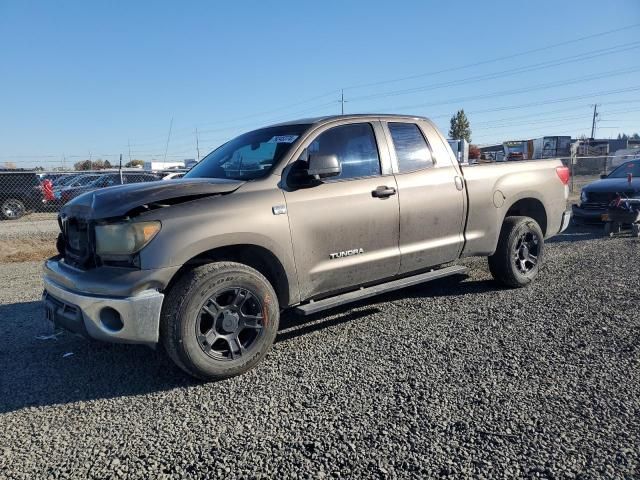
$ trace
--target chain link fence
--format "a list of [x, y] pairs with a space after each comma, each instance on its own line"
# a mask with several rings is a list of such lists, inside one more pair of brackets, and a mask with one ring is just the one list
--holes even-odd
[[[56, 253], [55, 242], [58, 232], [57, 213], [64, 204], [84, 193], [115, 185], [149, 182], [165, 182], [184, 176], [185, 170], [153, 171], [134, 169], [86, 171], [46, 171], [38, 170], [0, 169], [0, 263], [11, 261], [40, 260]], [[573, 156], [559, 159], [571, 170], [570, 193], [570, 203], [579, 203], [580, 190], [585, 185], [610, 172], [624, 162], [635, 159], [640, 159], [640, 150], [637, 155], [615, 156], [604, 155], [594, 156]]]
[[55, 244], [58, 232], [57, 215], [63, 205], [81, 194], [110, 186], [146, 182], [164, 182], [184, 176], [185, 170], [145, 171], [138, 169], [86, 171], [44, 171], [40, 170], [0, 169], [0, 263], [19, 261], [40, 260], [56, 254]]

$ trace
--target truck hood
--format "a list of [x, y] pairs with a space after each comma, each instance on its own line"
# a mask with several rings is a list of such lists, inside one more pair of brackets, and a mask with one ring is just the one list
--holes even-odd
[[635, 178], [634, 176], [630, 185], [626, 178], [607, 178], [598, 180], [586, 185], [582, 190], [588, 193], [590, 192], [611, 193], [633, 191], [640, 191], [640, 178]]
[[246, 182], [235, 180], [201, 178], [162, 181], [162, 180], [114, 186], [91, 191], [80, 195], [66, 204], [61, 211], [61, 216], [89, 219], [100, 219], [121, 216], [125, 215], [140, 206], [171, 201], [180, 198], [191, 199], [228, 193], [235, 191]]

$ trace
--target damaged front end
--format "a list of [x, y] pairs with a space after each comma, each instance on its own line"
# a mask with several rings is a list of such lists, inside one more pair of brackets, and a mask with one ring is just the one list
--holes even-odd
[[161, 228], [161, 223], [152, 220], [143, 224], [138, 221], [138, 217], [154, 210], [193, 201], [201, 198], [231, 193], [242, 185], [242, 181], [218, 179], [184, 179], [170, 182], [152, 182], [118, 186], [89, 192], [76, 198], [63, 207], [58, 218], [60, 230], [57, 247], [59, 253], [69, 265], [84, 270], [96, 268], [102, 265], [136, 268], [140, 268], [139, 251], [154, 238]]
[[175, 180], [170, 183], [158, 182], [117, 186], [87, 193], [78, 197], [63, 207], [58, 218], [60, 229], [57, 245], [59, 255], [45, 261], [43, 281], [45, 289], [43, 299], [47, 318], [56, 326], [93, 338], [107, 341], [155, 345], [159, 337], [159, 323], [165, 287], [179, 269], [179, 265], [151, 268], [141, 265], [140, 252], [161, 233], [163, 223], [154, 216], [154, 210], [195, 201], [201, 198], [222, 195], [235, 191], [243, 182], [206, 179]]

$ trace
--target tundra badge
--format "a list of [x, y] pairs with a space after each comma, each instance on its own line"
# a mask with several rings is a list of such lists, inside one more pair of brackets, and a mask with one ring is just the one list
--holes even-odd
[[358, 248], [354, 249], [332, 253], [329, 255], [330, 259], [333, 259], [356, 255], [364, 253], [364, 249], [362, 248]]

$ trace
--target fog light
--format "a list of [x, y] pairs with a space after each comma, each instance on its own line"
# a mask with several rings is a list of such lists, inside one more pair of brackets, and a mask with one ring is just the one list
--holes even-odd
[[110, 307], [104, 307], [100, 312], [99, 316], [102, 324], [104, 328], [114, 333], [120, 331], [123, 327], [123, 323], [120, 314], [114, 309]]

